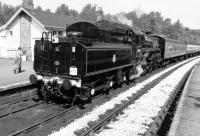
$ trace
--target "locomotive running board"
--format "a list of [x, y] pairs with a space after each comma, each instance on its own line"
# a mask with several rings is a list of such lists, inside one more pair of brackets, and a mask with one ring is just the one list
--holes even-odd
[[109, 72], [110, 71], [119, 69], [131, 66], [134, 66], [134, 64], [127, 64], [129, 65], [125, 65], [112, 68], [104, 70], [99, 71], [86, 74], [86, 76], [90, 76], [100, 74], [105, 72]]

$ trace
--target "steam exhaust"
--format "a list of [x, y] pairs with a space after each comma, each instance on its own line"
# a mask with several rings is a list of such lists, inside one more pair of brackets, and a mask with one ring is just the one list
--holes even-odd
[[145, 65], [143, 66], [147, 65], [147, 58], [149, 55], [149, 53], [145, 53], [140, 59], [138, 62], [137, 66], [136, 67], [136, 74], [133, 75], [129, 78], [132, 80], [141, 76], [141, 75], [144, 71], [143, 67], [141, 66]]

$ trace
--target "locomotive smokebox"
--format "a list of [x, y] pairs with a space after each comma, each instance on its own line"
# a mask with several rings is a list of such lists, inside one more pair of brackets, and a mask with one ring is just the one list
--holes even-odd
[[67, 79], [66, 78], [63, 82], [63, 88], [66, 90], [70, 90], [72, 86], [71, 82]]
[[39, 81], [42, 81], [43, 79], [44, 78], [40, 75], [37, 75], [31, 74], [29, 78], [30, 83], [35, 84]]
[[30, 83], [35, 84], [37, 83], [37, 77], [33, 74], [31, 74], [29, 78]]

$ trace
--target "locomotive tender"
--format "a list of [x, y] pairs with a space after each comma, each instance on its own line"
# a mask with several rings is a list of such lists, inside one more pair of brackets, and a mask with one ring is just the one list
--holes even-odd
[[[188, 53], [187, 50], [187, 44], [182, 42], [168, 39], [158, 35], [150, 35], [148, 39], [140, 32], [134, 30], [127, 26], [102, 20], [95, 23], [89, 22], [77, 22], [67, 27], [66, 30], [67, 36], [65, 37], [53, 38], [51, 33], [43, 32], [41, 40], [36, 40], [34, 52], [34, 69], [36, 74], [30, 76], [30, 82], [38, 85], [38, 95], [45, 100], [47, 100], [52, 97], [60, 97], [73, 102], [78, 98], [82, 100], [86, 100], [100, 90], [107, 92], [109, 88], [113, 87], [115, 85], [119, 85], [124, 82], [129, 82], [134, 79], [134, 78], [137, 73], [136, 67], [142, 64], [145, 58], [146, 61], [143, 67], [146, 72], [149, 72], [154, 69], [157, 68], [177, 59], [186, 58]], [[189, 54], [199, 54], [199, 52], [192, 50]]]

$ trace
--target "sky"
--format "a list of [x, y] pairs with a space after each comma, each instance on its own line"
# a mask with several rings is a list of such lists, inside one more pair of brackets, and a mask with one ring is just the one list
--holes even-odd
[[[74, 9], [80, 12], [85, 5], [88, 4], [97, 5], [97, 7], [102, 7], [103, 10], [105, 14], [109, 13], [112, 14], [116, 14], [122, 12], [129, 12], [135, 10], [139, 11], [141, 13], [148, 13], [152, 11], [156, 11], [160, 12], [163, 17], [166, 18], [171, 18], [173, 23], [179, 19], [183, 26], [188, 27], [192, 29], [200, 29], [200, 0], [33, 0], [35, 8], [39, 5], [41, 6], [43, 10], [49, 8], [53, 12], [55, 11], [57, 7], [61, 5], [63, 3], [67, 5], [70, 9]], [[21, 5], [22, 1], [23, 0], [0, 0], [1, 3], [9, 4], [13, 6]]]

